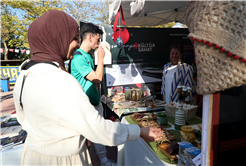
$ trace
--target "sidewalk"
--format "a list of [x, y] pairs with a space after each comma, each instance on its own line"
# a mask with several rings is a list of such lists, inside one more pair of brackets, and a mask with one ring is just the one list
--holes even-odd
[[2, 116], [6, 114], [10, 114], [14, 112], [15, 112], [15, 108], [13, 98], [13, 92], [14, 86], [10, 86], [10, 91], [8, 92], [1, 92], [1, 113], [0, 115]]
[[[13, 92], [14, 86], [10, 86], [10, 91], [8, 92], [1, 92], [1, 116], [5, 115], [6, 114], [10, 114], [16, 111], [15, 110], [15, 109], [13, 97]], [[90, 155], [92, 162], [93, 165], [96, 166], [100, 166], [100, 160], [97, 155], [93, 144], [89, 150]], [[108, 158], [117, 162], [117, 147], [106, 147], [107, 152], [107, 156]]]

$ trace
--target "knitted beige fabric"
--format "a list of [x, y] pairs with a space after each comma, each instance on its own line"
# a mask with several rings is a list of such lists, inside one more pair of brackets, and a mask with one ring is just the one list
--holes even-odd
[[[242, 62], [246, 57], [246, 2], [234, 1], [200, 1], [198, 2], [191, 2], [186, 11], [186, 18], [185, 20], [190, 32], [189, 36], [196, 39], [194, 43], [195, 49], [197, 69], [197, 93], [199, 94], [212, 93], [230, 88], [234, 86], [240, 86], [246, 83], [246, 62]], [[232, 56], [227, 56], [228, 52], [232, 54]], [[238, 57], [238, 59], [234, 59], [233, 56]], [[211, 42], [212, 46], [207, 45]], [[226, 50], [222, 52], [221, 48]], [[207, 41], [204, 45], [203, 41]]]
[[185, 17], [184, 19], [185, 23], [188, 27], [190, 32], [194, 32], [196, 30], [197, 24], [197, 18], [199, 17], [194, 17], [197, 15], [197, 11], [199, 3], [200, 2], [194, 1], [192, 3], [188, 3], [188, 5], [186, 11], [186, 15], [188, 15], [191, 17]]
[[242, 84], [246, 84], [246, 63], [230, 57], [225, 53], [219, 50], [199, 42], [195, 41], [194, 44], [196, 49], [195, 50], [196, 57], [197, 73], [197, 92], [198, 94], [202, 94], [215, 93], [213, 92], [224, 90], [231, 87], [236, 86], [241, 86]]

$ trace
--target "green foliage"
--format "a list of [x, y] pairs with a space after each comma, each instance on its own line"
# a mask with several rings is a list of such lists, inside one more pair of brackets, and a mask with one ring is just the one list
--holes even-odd
[[65, 12], [73, 17], [77, 22], [79, 24], [80, 21], [87, 22], [91, 22], [95, 24], [103, 26], [108, 25], [109, 25], [108, 16], [109, 18], [109, 13], [108, 9], [109, 5], [110, 4], [114, 1], [112, 0], [99, 0], [95, 1], [83, 0], [72, 0], [66, 1], [68, 0], [64, 1], [63, 0], [62, 6], [66, 7], [65, 8]]
[[[27, 34], [29, 25], [43, 14], [48, 11], [52, 9], [61, 10], [72, 16], [77, 22], [82, 21], [87, 22], [91, 22], [102, 26], [109, 25], [108, 18], [108, 7], [114, 0], [99, 0], [95, 1], [85, 0], [45, 0], [25, 1], [21, 0], [15, 1], [10, 0], [8, 1], [1, 1], [1, 43], [4, 47], [5, 57], [4, 59], [13, 58], [12, 53], [8, 55], [7, 49], [16, 49], [30, 49], [28, 42]], [[26, 59], [30, 58], [31, 55], [24, 54], [20, 53], [18, 56], [22, 61]]]
[[[27, 34], [29, 25], [38, 18], [44, 13], [52, 9], [63, 10], [65, 9], [60, 4], [61, 1], [51, 1], [53, 0], [46, 1], [42, 1], [38, 0], [40, 1], [2, 1], [1, 4], [1, 40], [4, 44], [5, 49], [5, 58], [3, 59], [8, 59], [7, 54], [8, 56], [8, 52], [7, 49], [12, 48], [17, 48], [28, 49], [30, 48], [28, 42]], [[27, 59], [31, 56], [29, 55], [23, 54], [24, 58], [22, 59]], [[18, 18], [18, 16], [20, 17], [22, 18]]]
[[110, 4], [113, 3], [114, 0], [103, 0], [99, 1], [95, 4], [94, 5], [96, 9], [98, 14], [97, 15], [95, 18], [95, 19], [98, 23], [99, 24], [102, 26], [108, 26], [110, 25], [109, 21], [108, 17], [109, 19], [109, 11], [108, 9]]
[[[11, 19], [6, 21], [8, 22], [17, 23], [11, 28], [15, 31], [14, 35], [18, 36], [18, 40], [20, 41], [20, 44], [17, 44], [18, 41], [14, 40], [12, 41], [8, 41], [8, 46], [13, 46], [14, 43], [16, 45], [14, 46], [19, 46], [21, 44], [22, 47], [29, 48], [29, 46], [27, 38], [27, 33], [29, 25], [43, 14], [48, 11], [52, 9], [62, 10], [64, 9], [59, 7], [59, 1], [4, 1], [3, 4], [9, 7], [8, 13], [9, 11], [10, 13], [10, 7], [13, 9], [18, 9], [25, 13], [22, 19], [18, 19], [18, 17], [17, 16], [13, 17], [16, 19]], [[4, 13], [1, 15], [3, 16], [6, 14]]]

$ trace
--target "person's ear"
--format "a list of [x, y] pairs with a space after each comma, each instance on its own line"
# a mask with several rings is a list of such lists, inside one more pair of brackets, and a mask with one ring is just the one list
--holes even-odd
[[89, 41], [92, 42], [92, 35], [91, 34], [87, 34], [89, 35], [87, 36]]

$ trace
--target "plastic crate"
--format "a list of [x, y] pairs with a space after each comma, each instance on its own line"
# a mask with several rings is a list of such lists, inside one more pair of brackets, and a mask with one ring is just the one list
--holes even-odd
[[4, 92], [8, 92], [10, 89], [9, 81], [9, 77], [7, 78], [1, 78], [1, 88]]

